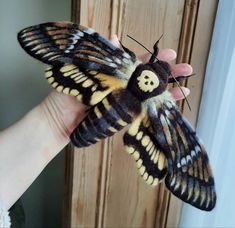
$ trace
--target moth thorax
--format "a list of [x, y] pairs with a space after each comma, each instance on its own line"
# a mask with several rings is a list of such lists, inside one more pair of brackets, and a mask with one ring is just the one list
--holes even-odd
[[149, 70], [143, 70], [140, 75], [140, 76], [137, 77], [138, 85], [139, 89], [145, 93], [150, 93], [159, 86], [159, 82], [158, 78], [154, 72]]
[[159, 81], [159, 77], [149, 66], [143, 65], [139, 65], [141, 66], [138, 66], [134, 73], [132, 75], [127, 87], [130, 92], [134, 95], [140, 100], [142, 101], [159, 94], [159, 87], [161, 83], [160, 79]]

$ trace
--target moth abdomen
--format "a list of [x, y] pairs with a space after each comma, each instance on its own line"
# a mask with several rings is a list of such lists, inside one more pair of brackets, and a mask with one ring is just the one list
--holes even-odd
[[[107, 137], [111, 136], [115, 133], [119, 131], [127, 125], [132, 122], [134, 114], [138, 109], [137, 107], [138, 105], [140, 110], [140, 103], [136, 104], [134, 109], [133, 102], [136, 102], [134, 97], [130, 94], [126, 95], [124, 90], [119, 90], [117, 94], [117, 92], [110, 94], [95, 106], [91, 108], [88, 114], [82, 122], [78, 126], [73, 132], [70, 137], [73, 143], [77, 147], [83, 147], [88, 146], [97, 142]], [[126, 99], [123, 98], [126, 97]]]

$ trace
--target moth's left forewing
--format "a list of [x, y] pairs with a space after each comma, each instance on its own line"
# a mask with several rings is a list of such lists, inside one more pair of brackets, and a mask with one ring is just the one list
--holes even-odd
[[209, 162], [208, 156], [203, 145], [197, 136], [196, 133], [188, 122], [181, 114], [178, 110], [174, 102], [166, 91], [162, 97], [156, 98], [155, 97], [156, 107], [151, 106], [149, 110], [149, 114], [152, 121], [152, 125], [156, 132], [155, 137], [160, 147], [167, 157], [168, 169], [168, 173], [165, 179], [165, 183], [167, 187], [171, 192], [182, 200], [200, 209], [209, 211], [214, 208], [216, 201], [216, 195], [215, 191], [214, 180]]
[[136, 55], [128, 53], [113, 45], [112, 43], [90, 28], [86, 28], [80, 25], [68, 22], [48, 22], [28, 27], [22, 30], [18, 34], [18, 40], [23, 49], [31, 56], [47, 64], [56, 66], [60, 63], [65, 64], [74, 64], [82, 70], [83, 68], [91, 70], [96, 70], [102, 73], [108, 74], [121, 79], [128, 79], [132, 73], [132, 69], [137, 64]]
[[28, 54], [42, 62], [51, 65], [46, 71], [46, 77], [48, 81], [57, 91], [74, 96], [80, 101], [87, 105], [94, 105], [98, 103], [105, 97], [113, 91], [126, 87], [128, 81], [135, 69], [140, 63], [136, 58], [135, 53], [124, 51], [114, 45], [109, 41], [90, 28], [87, 28], [73, 23], [65, 22], [48, 22], [42, 24], [31, 26], [22, 30], [18, 34], [18, 41], [22, 47]]

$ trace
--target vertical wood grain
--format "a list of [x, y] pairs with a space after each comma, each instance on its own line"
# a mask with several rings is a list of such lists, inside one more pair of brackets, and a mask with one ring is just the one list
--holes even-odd
[[192, 109], [191, 113], [188, 109], [183, 110], [185, 115], [194, 126], [196, 126], [197, 119], [197, 115], [199, 110], [200, 102], [206, 67], [208, 55], [210, 47], [211, 38], [213, 29], [216, 12], [217, 8], [218, 0], [209, 0], [211, 1], [204, 0], [200, 0], [198, 12], [197, 21], [195, 29], [194, 37], [191, 50], [191, 55], [189, 63], [193, 66], [196, 76], [191, 78], [187, 83], [187, 87], [192, 91], [189, 97], [189, 101], [192, 105]]
[[[180, 63], [190, 63], [192, 49], [194, 36], [197, 20], [199, 5], [200, 0], [185, 0], [185, 4], [184, 9], [182, 24], [181, 33], [178, 50], [177, 62]], [[183, 112], [186, 105], [183, 104], [187, 103], [183, 100], [178, 102], [178, 104], [180, 107], [182, 112]], [[186, 80], [180, 83], [183, 86], [187, 87], [187, 84], [188, 80]]]
[[110, 18], [112, 13], [111, 8], [111, 2], [113, 1], [107, 0], [80, 0], [81, 3], [80, 8], [80, 24], [84, 25], [85, 26], [94, 28], [94, 29], [107, 38], [110, 38]]
[[80, 12], [81, 6], [80, 8], [81, 2], [80, 0], [73, 1], [73, 0], [71, 2], [71, 21], [75, 23], [78, 23], [79, 25], [80, 21]]
[[190, 63], [194, 69], [195, 76], [194, 76], [180, 84], [187, 87], [192, 91], [188, 99], [192, 109], [191, 112], [185, 103], [185, 101], [179, 102], [183, 112], [189, 120], [195, 127], [196, 124], [197, 116], [199, 108], [202, 86], [204, 79], [205, 68], [207, 61], [208, 52], [209, 50], [211, 37], [214, 21], [217, 5], [218, 0], [186, 0], [184, 10], [181, 33], [179, 45], [178, 52], [177, 62], [181, 63], [182, 62]]
[[[126, 129], [111, 138], [84, 149], [75, 149], [73, 159], [68, 159], [67, 166], [73, 166], [68, 169], [66, 178], [72, 178], [72, 182], [68, 182], [67, 194], [71, 194], [71, 201], [66, 204], [69, 210], [65, 215], [70, 219], [69, 223], [64, 223], [66, 227], [153, 227], [157, 228], [177, 226], [180, 214], [181, 202], [170, 195], [163, 185], [153, 188], [147, 185], [137, 173], [137, 169], [133, 158], [126, 153], [123, 146], [122, 135]], [[172, 48], [179, 51], [178, 61], [192, 62], [196, 72], [204, 73], [210, 38], [216, 6], [216, 0], [209, 1], [205, 0], [125, 0], [73, 0], [72, 20], [85, 26], [93, 28], [107, 38], [116, 33], [123, 44], [138, 54], [144, 53], [143, 49], [125, 36], [128, 34], [134, 37], [150, 49], [161, 34], [165, 34], [160, 43], [160, 47]], [[200, 99], [200, 92], [203, 79], [199, 77], [199, 81], [187, 82], [195, 98], [191, 98], [195, 108], [192, 114], [186, 113], [195, 124], [196, 118], [195, 110], [197, 112]]]
[[71, 220], [72, 204], [72, 200], [73, 172], [74, 151], [74, 147], [70, 144], [65, 148], [65, 162], [64, 181], [64, 187], [63, 206], [63, 212], [62, 217], [63, 215], [62, 221], [63, 227], [70, 227], [71, 225]]

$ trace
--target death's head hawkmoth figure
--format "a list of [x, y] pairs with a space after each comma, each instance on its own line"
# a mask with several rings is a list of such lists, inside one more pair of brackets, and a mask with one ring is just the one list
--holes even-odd
[[71, 23], [60, 22], [56, 23], [45, 23], [29, 27], [19, 32], [18, 37], [19, 42], [27, 53], [49, 66], [45, 73], [48, 81], [57, 91], [74, 96], [81, 102], [90, 107], [87, 115], [70, 136], [74, 146], [83, 147], [93, 144], [102, 139], [113, 135], [129, 124], [128, 130], [124, 135], [124, 142], [127, 152], [134, 157], [140, 174], [149, 185], [156, 186], [160, 181], [164, 180], [167, 188], [180, 199], [202, 210], [210, 211], [215, 207], [216, 199], [214, 181], [207, 154], [204, 147], [191, 126], [178, 110], [174, 100], [166, 89], [168, 84], [173, 82], [169, 64], [156, 58], [158, 41], [154, 46], [154, 51], [148, 63], [144, 64], [138, 60], [133, 52], [123, 46], [123, 50], [114, 46], [107, 40], [91, 29]]

